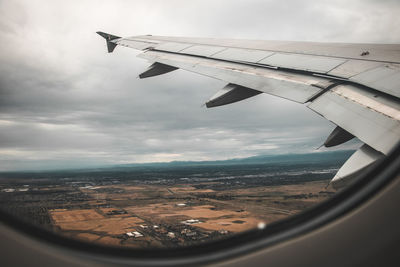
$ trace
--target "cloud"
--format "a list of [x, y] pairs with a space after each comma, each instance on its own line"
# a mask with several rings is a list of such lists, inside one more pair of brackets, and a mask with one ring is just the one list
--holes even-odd
[[179, 70], [162, 76], [138, 81], [137, 75], [147, 67], [148, 63], [135, 57], [138, 52], [118, 47], [113, 54], [107, 54], [104, 42], [95, 32], [101, 30], [123, 36], [146, 34], [262, 39], [350, 42], [400, 42], [399, 5], [396, 1], [293, 1], [229, 0], [155, 1], [44, 1], [39, 5], [33, 1], [0, 1], [0, 36], [3, 41], [0, 56], [0, 170], [39, 168], [77, 167], [119, 163], [182, 160], [212, 160], [272, 153], [303, 152], [311, 151], [322, 143], [334, 126], [302, 105], [265, 95], [261, 95], [232, 105], [211, 109], [201, 108], [202, 103], [226, 84], [219, 81]]

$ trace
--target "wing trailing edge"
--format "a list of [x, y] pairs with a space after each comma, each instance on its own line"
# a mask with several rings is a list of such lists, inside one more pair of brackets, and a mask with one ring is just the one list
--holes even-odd
[[400, 140], [400, 101], [397, 99], [376, 91], [360, 86], [348, 84], [342, 84], [331, 89], [308, 104], [309, 108], [340, 127], [352, 135], [353, 135], [374, 149], [386, 155], [388, 155], [394, 147], [396, 147]]

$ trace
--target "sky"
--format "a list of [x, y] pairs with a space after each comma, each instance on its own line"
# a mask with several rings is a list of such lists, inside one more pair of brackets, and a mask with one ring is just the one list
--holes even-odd
[[[260, 155], [315, 152], [335, 126], [302, 105], [264, 94], [231, 105], [210, 109], [202, 107], [203, 103], [226, 84], [221, 81], [180, 70], [157, 77], [141, 80], [136, 77], [148, 67], [148, 63], [136, 57], [140, 52], [118, 46], [112, 55], [107, 53], [104, 40], [94, 32], [99, 30], [121, 36], [129, 36], [147, 34], [159, 35], [274, 40], [371, 43], [400, 43], [400, 2], [385, 0], [329, 0], [276, 1], [260, 0], [167, 0], [140, 1], [116, 0], [110, 1], [88, 0], [72, 1], [50, 0], [18, 0], [10, 1], [0, 0], [0, 37], [2, 41], [0, 55], [0, 171], [77, 168], [130, 163], [190, 160], [217, 160]], [[356, 148], [360, 143], [352, 142], [337, 149]]]

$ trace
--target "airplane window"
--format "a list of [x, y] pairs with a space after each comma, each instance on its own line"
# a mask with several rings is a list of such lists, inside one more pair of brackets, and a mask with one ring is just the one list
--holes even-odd
[[[0, 1], [0, 36], [3, 41], [0, 53], [0, 211], [3, 216], [74, 242], [122, 250], [183, 249], [229, 240], [249, 233], [262, 232], [307, 212], [343, 192], [385, 160], [400, 140], [399, 66], [400, 62], [397, 28], [393, 30], [399, 9], [395, 3], [353, 3], [318, 1], [289, 5], [255, 0], [251, 7], [240, 1], [221, 1], [216, 9], [214, 1], [151, 1], [112, 1], [100, 4], [89, 1], [78, 3], [45, 1], [42, 5], [28, 1]], [[376, 6], [390, 14], [368, 23], [370, 17], [376, 17]], [[350, 32], [347, 25], [360, 20], [360, 16], [367, 18]], [[194, 38], [185, 36], [207, 36], [211, 38]], [[324, 18], [315, 24], [315, 17]]]

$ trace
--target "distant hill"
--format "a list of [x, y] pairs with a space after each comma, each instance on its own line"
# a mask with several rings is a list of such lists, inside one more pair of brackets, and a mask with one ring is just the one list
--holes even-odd
[[0, 178], [46, 178], [50, 177], [54, 178], [71, 177], [79, 177], [82, 179], [99, 175], [106, 177], [133, 177], [138, 174], [141, 177], [153, 177], [155, 172], [157, 177], [162, 173], [166, 175], [171, 173], [175, 175], [184, 172], [204, 172], [215, 171], [215, 168], [221, 169], [222, 168], [234, 170], [237, 174], [239, 170], [247, 172], [256, 172], [259, 170], [266, 170], [270, 168], [291, 169], [300, 167], [303, 168], [320, 168], [324, 166], [327, 168], [332, 168], [332, 166], [340, 167], [354, 151], [334, 151], [330, 152], [320, 152], [304, 154], [265, 155], [216, 161], [179, 161], [155, 163], [141, 163], [116, 165], [93, 168], [70, 169], [56, 170], [0, 172]]
[[263, 155], [244, 158], [237, 158], [225, 160], [211, 161], [174, 161], [170, 162], [150, 163], [144, 163], [124, 164], [112, 166], [111, 168], [124, 168], [147, 167], [157, 167], [202, 166], [231, 165], [259, 164], [280, 163], [307, 163], [318, 162], [318, 163], [325, 162], [342, 162], [353, 154], [355, 150], [348, 150], [344, 151], [336, 151], [322, 152], [302, 154], [294, 154], [272, 155]]
[[153, 163], [141, 163], [125, 164], [96, 167], [73, 169], [48, 170], [22, 171], [0, 172], [1, 176], [9, 174], [27, 173], [48, 173], [53, 175], [56, 173], [75, 173], [98, 172], [123, 172], [147, 170], [159, 168], [164, 169], [182, 168], [189, 167], [225, 166], [254, 165], [279, 164], [287, 165], [292, 164], [333, 164], [342, 165], [346, 160], [355, 151], [348, 150], [346, 151], [341, 151], [319, 152], [303, 154], [264, 155], [242, 158], [238, 158], [225, 160], [211, 161], [177, 161]]

